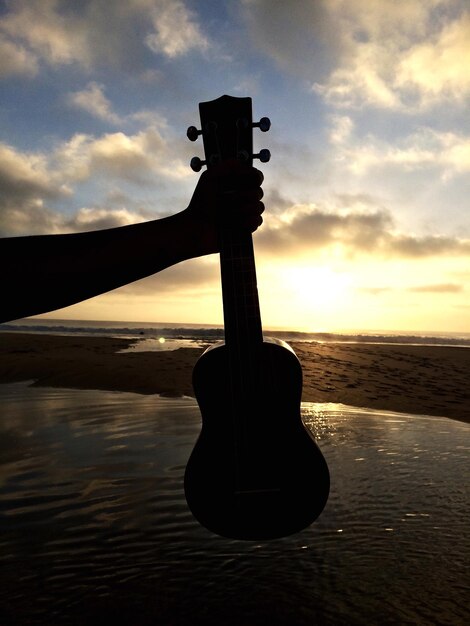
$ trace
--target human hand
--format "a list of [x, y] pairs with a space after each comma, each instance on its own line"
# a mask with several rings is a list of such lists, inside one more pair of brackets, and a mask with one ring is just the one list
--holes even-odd
[[261, 171], [234, 160], [209, 169], [202, 174], [198, 182], [189, 206], [185, 212], [192, 227], [199, 238], [202, 250], [201, 254], [207, 254], [219, 251], [219, 240], [218, 233], [220, 228], [255, 231], [262, 223], [262, 214], [265, 206], [261, 200], [263, 196], [263, 191], [261, 187], [264, 177]]

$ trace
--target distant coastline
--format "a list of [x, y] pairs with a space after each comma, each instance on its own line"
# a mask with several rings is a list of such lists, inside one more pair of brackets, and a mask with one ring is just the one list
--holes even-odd
[[[29, 318], [0, 324], [0, 331], [39, 333], [60, 335], [135, 338], [156, 338], [161, 337], [174, 340], [212, 342], [223, 340], [224, 331], [222, 326], [198, 324], [135, 322], [117, 322], [50, 319], [40, 318]], [[470, 333], [458, 332], [389, 332], [364, 331], [350, 332], [306, 332], [294, 330], [265, 330], [265, 335], [277, 337], [286, 341], [302, 341], [322, 343], [349, 343], [452, 346], [470, 347]]]

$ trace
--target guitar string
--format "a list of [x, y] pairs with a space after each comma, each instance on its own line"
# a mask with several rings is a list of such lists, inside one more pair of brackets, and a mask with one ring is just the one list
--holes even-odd
[[[260, 356], [258, 343], [262, 338], [260, 312], [256, 282], [256, 273], [251, 233], [236, 236], [222, 228], [219, 234], [222, 248], [220, 257], [222, 265], [221, 273], [226, 295], [225, 304], [227, 308], [226, 317], [226, 345], [228, 353], [228, 360], [233, 412], [232, 417], [236, 479], [237, 483], [246, 482], [246, 465], [252, 465], [252, 452], [250, 449], [250, 458], [244, 461], [240, 455], [240, 448], [247, 450], [247, 407], [252, 405], [254, 394], [250, 393], [255, 385], [254, 379], [257, 374]], [[205, 127], [213, 136], [219, 160], [223, 160], [216, 124], [209, 124]], [[236, 125], [236, 155], [240, 148], [240, 127]], [[244, 486], [238, 483], [238, 489]], [[213, 165], [208, 158], [208, 164]]]
[[[245, 380], [243, 377], [243, 370], [241, 348], [239, 345], [239, 351], [238, 358], [241, 374], [241, 386], [243, 390], [243, 395], [240, 403], [242, 407], [241, 412], [241, 424], [242, 444], [244, 451], [250, 450], [250, 457], [248, 460], [248, 467], [250, 470], [251, 458], [251, 452], [247, 438], [248, 426], [245, 421], [249, 419], [248, 412], [248, 406], [252, 408], [253, 395], [251, 387], [253, 386], [254, 367], [252, 351], [249, 349], [250, 343], [250, 329], [246, 306], [242, 306], [242, 313], [244, 317], [244, 329], [245, 335], [244, 340], [245, 344], [243, 356], [248, 367], [247, 376]], [[236, 151], [237, 157], [241, 152], [241, 132], [244, 124], [237, 121], [236, 125], [237, 131], [236, 136], [237, 140]], [[250, 256], [247, 251], [251, 234], [247, 233], [243, 242], [245, 246], [240, 246], [240, 252], [239, 256]], [[246, 459], [243, 476], [243, 482], [246, 483]], [[244, 284], [243, 280], [239, 280], [237, 284], [239, 291], [243, 291], [239, 287]], [[237, 307], [237, 314], [240, 303], [240, 294], [238, 294]], [[249, 145], [248, 153], [251, 157], [252, 151], [252, 145]], [[234, 273], [235, 271], [235, 263], [232, 263]], [[244, 297], [243, 305], [247, 305]], [[240, 335], [236, 338], [240, 341]], [[245, 265], [244, 261], [239, 264]], [[246, 484], [242, 486], [246, 489]]]
[[[240, 448], [237, 436], [237, 428], [235, 408], [236, 406], [236, 390], [234, 381], [235, 373], [234, 356], [230, 348], [231, 339], [227, 340], [227, 325], [225, 322], [225, 340], [227, 355], [228, 372], [230, 383], [231, 402], [232, 412], [232, 426], [235, 463], [235, 471], [236, 481], [238, 481], [238, 477], [240, 473]], [[226, 281], [225, 273], [226, 273], [227, 264], [225, 263], [223, 269], [222, 264], [224, 263], [223, 258], [225, 256], [227, 249], [226, 234], [223, 228], [219, 228], [219, 236], [223, 250], [221, 248], [220, 258], [222, 282]], [[208, 132], [212, 132], [218, 158], [218, 162], [221, 162], [223, 157], [217, 130], [218, 126], [214, 120], [212, 124], [209, 122], [206, 127]], [[205, 156], [209, 167], [215, 164], [211, 162], [209, 154]], [[227, 314], [228, 321], [232, 314], [229, 306]], [[232, 302], [234, 302], [235, 293], [232, 297]], [[224, 318], [226, 312], [224, 303]]]

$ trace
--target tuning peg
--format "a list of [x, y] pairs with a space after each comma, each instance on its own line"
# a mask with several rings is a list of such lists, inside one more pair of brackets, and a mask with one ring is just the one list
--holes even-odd
[[271, 157], [271, 152], [267, 149], [263, 149], [258, 153], [253, 155], [253, 159], [258, 159], [263, 163], [265, 163], [269, 161]]
[[266, 117], [262, 117], [259, 122], [255, 123], [252, 124], [253, 128], [259, 127], [262, 132], [266, 132], [270, 129], [271, 125], [271, 123], [270, 119]]
[[201, 169], [203, 165], [206, 165], [207, 161], [203, 161], [198, 157], [193, 157], [190, 162], [190, 166], [193, 171], [198, 173]]
[[237, 158], [241, 163], [245, 163], [248, 162], [249, 158], [250, 158], [249, 153], [245, 150], [241, 150], [237, 152]]
[[195, 126], [189, 126], [187, 130], [187, 136], [189, 140], [195, 142], [198, 138], [198, 136], [202, 134], [202, 131], [197, 129]]

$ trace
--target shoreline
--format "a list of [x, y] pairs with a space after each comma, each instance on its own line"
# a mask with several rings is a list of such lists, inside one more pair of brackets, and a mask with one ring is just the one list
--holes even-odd
[[[420, 415], [435, 415], [470, 423], [470, 392], [467, 387], [470, 376], [470, 350], [464, 347], [431, 345], [401, 344], [329, 343], [290, 342], [302, 365], [304, 378], [302, 401], [327, 402]], [[191, 381], [192, 369], [204, 348], [181, 348], [171, 351], [119, 353], [140, 339], [50, 335], [3, 331], [0, 335], [0, 383], [34, 380], [33, 386], [42, 386], [125, 391], [174, 397], [185, 395], [194, 396]]]

